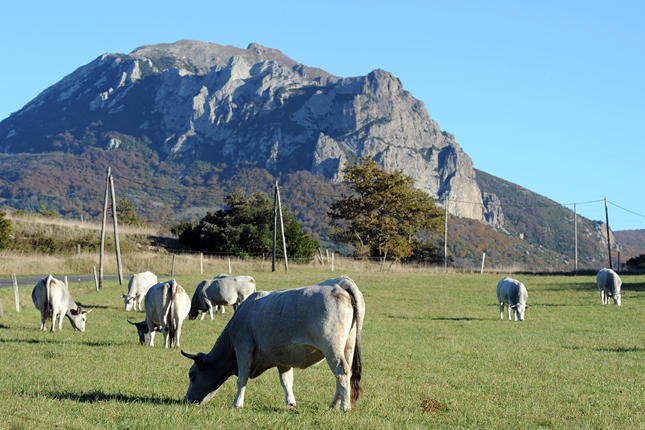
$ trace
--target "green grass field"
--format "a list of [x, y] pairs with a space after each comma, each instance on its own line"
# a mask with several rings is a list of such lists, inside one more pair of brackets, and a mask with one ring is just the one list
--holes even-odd
[[[336, 386], [325, 362], [305, 370], [294, 370], [294, 392], [299, 406], [294, 412], [284, 408], [284, 395], [275, 369], [248, 383], [243, 411], [230, 409], [236, 392], [236, 377], [229, 379], [211, 402], [201, 407], [182, 403], [188, 384], [188, 371], [192, 362], [175, 350], [163, 350], [160, 335], [154, 348], [139, 346], [135, 328], [125, 320], [143, 321], [144, 313], [124, 311], [121, 296], [127, 288], [110, 281], [98, 294], [91, 285], [69, 284], [73, 298], [82, 306], [93, 307], [85, 333], [74, 331], [67, 319], [60, 333], [39, 332], [40, 317], [30, 300], [32, 287], [20, 287], [21, 312], [16, 313], [12, 289], [0, 289], [0, 297], [6, 316], [0, 323], [0, 428], [127, 429], [208, 428], [246, 429], [372, 428], [473, 428], [510, 429], [535, 428], [645, 428], [645, 276], [623, 276], [623, 306], [602, 306], [593, 276], [513, 276], [527, 285], [531, 307], [524, 322], [500, 321], [495, 291], [500, 274], [436, 274], [419, 271], [336, 272], [333, 277], [345, 274], [353, 278], [366, 298], [366, 315], [363, 336], [363, 395], [350, 414], [327, 410]], [[233, 312], [231, 308], [214, 320], [185, 321], [181, 340], [182, 348], [189, 353], [208, 352]], [[244, 273], [255, 277], [259, 289], [271, 290], [309, 285], [333, 276], [331, 272], [296, 266], [289, 271]], [[191, 296], [199, 281], [214, 274], [176, 277]]]

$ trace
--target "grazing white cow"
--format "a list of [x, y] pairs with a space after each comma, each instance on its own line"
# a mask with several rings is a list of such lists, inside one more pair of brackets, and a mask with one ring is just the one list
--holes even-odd
[[511, 310], [513, 310], [514, 318], [515, 321], [523, 321], [524, 319], [525, 310], [530, 308], [530, 306], [526, 304], [528, 297], [528, 293], [524, 285], [520, 282], [514, 279], [505, 276], [497, 285], [497, 299], [500, 309], [500, 319], [503, 319], [504, 305], [508, 304], [508, 319], [511, 320]]
[[271, 292], [260, 291], [253, 294], [242, 303], [220, 335], [211, 351], [207, 354], [192, 355], [182, 352], [185, 357], [195, 360], [189, 372], [190, 383], [185, 398], [185, 402], [204, 404], [214, 396], [222, 384], [232, 375], [237, 375], [238, 391], [232, 407], [242, 408], [248, 379], [257, 377], [270, 368], [277, 367], [281, 383], [286, 395], [286, 404], [289, 408], [297, 406], [293, 391], [293, 368], [306, 368], [325, 359], [336, 379], [336, 391], [330, 407], [348, 411], [360, 395], [360, 382], [362, 370], [361, 345], [361, 336], [365, 310], [365, 303], [361, 292], [350, 278], [344, 276], [312, 286]]
[[232, 305], [235, 309], [249, 296], [256, 291], [256, 284], [254, 279], [249, 276], [231, 276], [226, 274], [222, 274], [211, 280], [204, 280], [198, 286], [192, 298], [191, 307], [189, 315], [189, 319], [193, 320], [197, 318], [200, 310], [202, 312], [200, 320], [204, 318], [206, 311], [209, 312], [211, 320], [213, 320], [213, 307], [219, 307], [224, 314], [224, 305]]
[[129, 282], [127, 295], [123, 295], [125, 307], [125, 311], [129, 311], [136, 308], [137, 303], [140, 311], [142, 310], [141, 303], [144, 299], [146, 294], [150, 287], [158, 283], [158, 279], [156, 275], [148, 271], [136, 274], [132, 276]]
[[600, 292], [601, 300], [602, 305], [609, 304], [609, 297], [613, 298], [614, 304], [620, 306], [621, 306], [621, 288], [622, 282], [617, 273], [610, 269], [604, 268], [597, 273], [597, 285]]
[[[149, 337], [146, 338], [150, 347], [154, 346], [154, 334], [161, 328], [164, 338], [164, 348], [180, 346], [180, 339], [182, 324], [189, 312], [190, 308], [190, 298], [183, 288], [173, 278], [170, 281], [157, 283], [148, 290], [145, 299], [146, 322], [147, 324]], [[143, 335], [139, 332], [140, 340]]]
[[52, 322], [51, 328], [51, 332], [55, 332], [56, 319], [59, 318], [59, 330], [62, 330], [63, 316], [67, 316], [74, 329], [84, 332], [87, 315], [92, 309], [85, 311], [78, 307], [72, 298], [67, 287], [63, 282], [56, 279], [51, 274], [42, 279], [37, 283], [32, 291], [32, 300], [35, 306], [41, 312], [41, 323], [40, 330], [46, 331], [46, 320], [51, 318]]

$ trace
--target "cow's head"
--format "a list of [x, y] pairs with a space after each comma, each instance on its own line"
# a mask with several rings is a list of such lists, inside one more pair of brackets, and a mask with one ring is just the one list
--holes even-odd
[[612, 297], [615, 305], [620, 306], [621, 306], [621, 297], [620, 293], [618, 293]]
[[85, 326], [87, 318], [87, 314], [89, 314], [92, 310], [85, 311], [79, 307], [76, 309], [71, 309], [67, 311], [66, 315], [69, 319], [74, 329], [84, 332], [85, 330]]
[[124, 297], [125, 311], [131, 311], [136, 302], [136, 298], [132, 296], [126, 295], [122, 295], [123, 299]]
[[202, 405], [206, 403], [212, 399], [222, 385], [231, 374], [213, 365], [207, 365], [204, 361], [205, 354], [199, 353], [195, 355], [186, 353], [182, 349], [181, 354], [186, 357], [193, 360], [194, 362], [189, 371], [190, 384], [184, 399], [185, 403], [195, 403]]
[[526, 310], [531, 308], [530, 307], [530, 306], [524, 303], [519, 303], [510, 307], [514, 310], [515, 320], [524, 321], [524, 315]]
[[[150, 333], [148, 325], [146, 320], [142, 321], [138, 323], [132, 322], [130, 320], [126, 320], [131, 324], [136, 326], [138, 333], [140, 344], [146, 345], [150, 345]], [[154, 331], [161, 332], [161, 328], [155, 325]]]

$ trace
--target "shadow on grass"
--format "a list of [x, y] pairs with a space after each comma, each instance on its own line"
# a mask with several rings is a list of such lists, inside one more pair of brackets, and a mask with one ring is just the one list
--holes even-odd
[[488, 320], [489, 318], [464, 317], [432, 317], [434, 318], [429, 317], [409, 316], [399, 316], [391, 315], [387, 318], [393, 319], [416, 320], [422, 320], [445, 321], [469, 321], [480, 320], [478, 321]]
[[118, 346], [129, 345], [134, 342], [122, 342], [100, 341], [96, 341], [92, 342], [89, 341], [85, 342], [81, 342], [84, 344], [91, 347], [101, 347]]
[[645, 291], [645, 283], [629, 283], [625, 284], [626, 283], [622, 284], [621, 289], [624, 291]]
[[0, 324], [0, 329], [8, 329], [11, 327], [7, 326], [6, 326], [2, 324]]
[[29, 339], [11, 339], [7, 340], [3, 339], [1, 341], [0, 339], [0, 344], [3, 343], [19, 343], [38, 344], [42, 344], [47, 343], [56, 344], [67, 343], [69, 342], [64, 342], [57, 340], [51, 340]]
[[113, 307], [109, 306], [95, 305], [84, 304], [77, 302], [76, 301], [77, 306], [81, 307], [83, 309], [88, 309], [90, 308], [95, 309], [93, 308], [102, 309], [109, 309]]
[[181, 404], [185, 404], [185, 402], [175, 399], [154, 397], [142, 396], [118, 393], [106, 393], [100, 390], [97, 390], [85, 393], [73, 393], [67, 392], [57, 393], [53, 392], [49, 393], [41, 393], [55, 400], [69, 400], [82, 403], [94, 403], [112, 401], [116, 401], [126, 403], [143, 403], [164, 405]]
[[584, 347], [576, 346], [566, 346], [565, 349], [577, 350], [581, 350], [585, 349], [588, 350], [592, 350], [602, 352], [622, 353], [641, 352], [645, 352], [645, 347], [590, 347], [582, 346]]

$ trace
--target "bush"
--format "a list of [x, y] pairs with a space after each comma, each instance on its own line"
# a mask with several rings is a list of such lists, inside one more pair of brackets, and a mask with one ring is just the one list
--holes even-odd
[[12, 225], [11, 220], [6, 218], [7, 213], [3, 210], [0, 210], [0, 249], [5, 249], [9, 247], [11, 239], [12, 229]]

